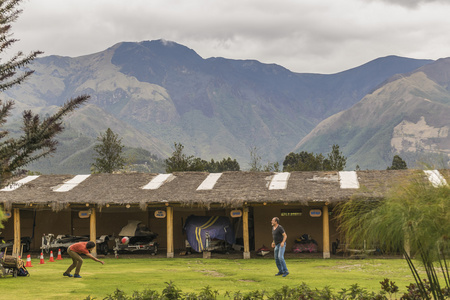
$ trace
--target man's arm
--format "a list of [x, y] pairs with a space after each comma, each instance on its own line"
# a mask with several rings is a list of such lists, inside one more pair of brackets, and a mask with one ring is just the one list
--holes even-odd
[[283, 239], [280, 245], [282, 247], [284, 247], [285, 242], [287, 238], [287, 234], [285, 232], [281, 235], [283, 235]]
[[94, 261], [101, 262], [99, 263], [104, 264], [104, 261], [102, 261], [93, 256], [91, 253], [87, 253], [89, 254], [86, 254], [86, 256], [94, 260]]

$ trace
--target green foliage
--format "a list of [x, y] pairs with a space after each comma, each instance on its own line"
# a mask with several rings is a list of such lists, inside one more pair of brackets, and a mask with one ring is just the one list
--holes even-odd
[[407, 165], [405, 161], [398, 155], [394, 155], [391, 166], [386, 169], [389, 170], [400, 170], [407, 169]]
[[122, 154], [123, 147], [124, 147], [121, 143], [121, 138], [119, 138], [117, 133], [115, 134], [109, 127], [104, 134], [101, 133], [97, 140], [102, 143], [94, 146], [94, 149], [97, 154], [95, 161], [92, 165], [93, 173], [112, 173], [123, 168], [125, 163], [125, 160]]
[[213, 173], [221, 172], [226, 171], [239, 171], [240, 167], [236, 159], [233, 160], [229, 157], [220, 161], [215, 162], [212, 158], [210, 162], [192, 156], [188, 156], [183, 153], [184, 146], [180, 143], [174, 143], [174, 151], [172, 154], [172, 156], [165, 160], [166, 168], [166, 172], [169, 173], [185, 171], [205, 171]]
[[179, 288], [174, 285], [172, 281], [171, 281], [168, 283], [166, 282], [167, 285], [165, 289], [163, 289], [162, 294], [162, 299], [172, 300], [181, 299], [182, 297], [182, 292]]
[[[381, 289], [378, 293], [370, 292], [356, 284], [354, 284], [348, 289], [343, 288], [335, 294], [328, 286], [322, 289], [312, 289], [304, 282], [297, 286], [291, 287], [285, 285], [271, 293], [264, 290], [255, 290], [244, 292], [238, 291], [233, 293], [228, 291], [223, 296], [235, 300], [295, 300], [301, 299], [306, 300], [387, 300], [386, 294], [395, 295], [398, 291], [398, 286], [393, 282], [386, 278], [381, 283]], [[219, 294], [218, 291], [214, 291], [208, 286], [204, 287], [198, 294], [193, 292], [184, 294], [170, 281], [160, 295], [156, 291], [147, 289], [142, 292], [135, 291], [132, 296], [127, 296], [125, 292], [117, 288], [114, 292], [103, 299], [105, 300], [175, 300], [179, 299], [190, 300], [216, 300]], [[421, 299], [414, 284], [408, 285], [408, 292], [403, 295], [401, 299], [407, 300], [412, 299]], [[96, 299], [89, 296], [84, 300], [91, 300]]]
[[[365, 241], [370, 245], [375, 245], [385, 251], [403, 251], [418, 286], [422, 292], [422, 297], [425, 297], [425, 288], [417, 270], [405, 249], [419, 257], [426, 271], [428, 280], [436, 299], [442, 299], [438, 294], [442, 294], [436, 270], [440, 269], [445, 280], [446, 289], [450, 287], [449, 272], [447, 261], [450, 254], [450, 240], [449, 236], [450, 228], [450, 188], [447, 184], [435, 187], [425, 180], [417, 173], [415, 177], [410, 178], [408, 182], [403, 182], [393, 189], [388, 197], [382, 200], [354, 199], [339, 205], [336, 210], [341, 232], [350, 245], [355, 245]], [[436, 261], [438, 266], [433, 266]]]
[[344, 169], [346, 164], [346, 158], [339, 149], [339, 145], [333, 145], [331, 153], [328, 154], [326, 159], [322, 153], [316, 154], [303, 151], [299, 153], [294, 153], [292, 152], [288, 154], [283, 162], [283, 171], [289, 172], [296, 171], [327, 171], [331, 170], [336, 171], [340, 171]]
[[[0, 130], [0, 187], [5, 184], [12, 177], [20, 173], [22, 168], [32, 162], [47, 156], [56, 151], [57, 142], [54, 137], [63, 131], [62, 121], [63, 117], [70, 113], [88, 100], [90, 96], [84, 95], [67, 101], [54, 115], [49, 115], [42, 118], [37, 114], [35, 114], [30, 111], [24, 111], [22, 116], [23, 120], [22, 132], [19, 137], [13, 138], [9, 136], [9, 132], [5, 130]], [[24, 55], [21, 51], [6, 60], [1, 59], [0, 70], [0, 91], [4, 91], [16, 85], [20, 84], [34, 72], [25, 68], [42, 52], [38, 51], [33, 51], [28, 55]], [[4, 52], [8, 48], [18, 40], [11, 38], [11, 24], [16, 21], [21, 11], [18, 7], [22, 1], [20, 0], [0, 1], [0, 53]], [[14, 107], [14, 103], [12, 100], [4, 102], [0, 99], [0, 129], [4, 127]]]
[[188, 156], [183, 153], [184, 146], [180, 143], [174, 143], [174, 151], [170, 157], [165, 160], [166, 166], [166, 172], [171, 173], [179, 171], [197, 171], [200, 166], [201, 161], [194, 159], [194, 156]]

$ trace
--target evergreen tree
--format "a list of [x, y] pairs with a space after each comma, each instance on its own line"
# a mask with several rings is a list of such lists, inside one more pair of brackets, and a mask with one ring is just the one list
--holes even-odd
[[330, 154], [329, 152], [327, 159], [327, 163], [330, 164], [325, 168], [323, 169], [337, 171], [342, 171], [345, 167], [347, 158], [343, 156], [342, 152], [339, 149], [339, 145], [335, 144], [332, 146], [332, 150]]
[[121, 137], [120, 139], [117, 133], [116, 135], [109, 127], [104, 134], [101, 133], [97, 140], [102, 143], [94, 146], [94, 150], [96, 151], [98, 156], [95, 159], [95, 163], [92, 164], [92, 168], [94, 173], [112, 173], [123, 168], [125, 163], [125, 159], [122, 155], [122, 151], [124, 146], [121, 143]]
[[395, 155], [393, 158], [392, 164], [391, 166], [386, 169], [388, 170], [400, 170], [407, 169], [407, 165], [405, 161], [398, 155]]
[[[7, 121], [7, 117], [10, 116], [14, 105], [14, 101], [4, 101], [0, 100], [0, 186], [5, 185], [14, 176], [20, 174], [22, 168], [28, 164], [36, 160], [47, 156], [56, 151], [57, 142], [55, 139], [56, 135], [63, 131], [62, 120], [65, 116], [77, 108], [88, 100], [90, 96], [84, 95], [69, 100], [54, 114], [42, 118], [38, 115], [28, 111], [23, 111], [23, 134], [15, 138], [11, 138], [7, 130], [1, 130]], [[25, 68], [42, 52], [38, 51], [34, 51], [27, 55], [20, 52], [10, 57], [8, 56], [0, 60], [0, 92], [4, 91], [16, 85], [21, 83], [34, 72]], [[0, 2], [0, 54], [4, 54], [5, 51], [18, 40], [12, 38], [11, 28], [11, 24], [16, 21], [21, 12], [18, 7], [22, 0], [5, 0]]]
[[187, 156], [187, 155], [183, 153], [184, 146], [180, 143], [174, 143], [174, 151], [172, 154], [172, 156], [165, 160], [166, 166], [166, 171], [167, 173], [171, 173], [179, 171], [187, 171], [190, 166], [191, 165], [194, 158], [193, 156]]

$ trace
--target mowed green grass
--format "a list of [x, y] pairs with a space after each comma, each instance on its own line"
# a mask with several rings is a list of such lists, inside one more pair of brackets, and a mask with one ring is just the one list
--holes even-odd
[[402, 294], [406, 291], [405, 286], [414, 281], [404, 259], [364, 259], [360, 260], [344, 259], [308, 259], [298, 258], [286, 259], [290, 275], [285, 278], [273, 276], [277, 272], [273, 257], [258, 258], [247, 260], [242, 259], [164, 258], [104, 258], [105, 266], [86, 258], [81, 271], [82, 279], [63, 277], [62, 274], [71, 263], [69, 257], [59, 261], [40, 263], [38, 259], [32, 259], [33, 267], [29, 268], [30, 276], [14, 278], [9, 276], [0, 279], [0, 299], [83, 299], [89, 296], [102, 299], [118, 288], [131, 295], [133, 291], [141, 291], [147, 288], [160, 292], [167, 286], [167, 282], [171, 281], [184, 292], [198, 292], [208, 284], [213, 290], [219, 291], [219, 299], [229, 299], [224, 296], [226, 291], [233, 293], [239, 291], [243, 293], [255, 290], [264, 290], [271, 292], [284, 286], [294, 287], [304, 282], [311, 287], [321, 289], [329, 285], [335, 292], [343, 288], [347, 288], [356, 283], [370, 291], [380, 291], [380, 283], [385, 277], [397, 283]]

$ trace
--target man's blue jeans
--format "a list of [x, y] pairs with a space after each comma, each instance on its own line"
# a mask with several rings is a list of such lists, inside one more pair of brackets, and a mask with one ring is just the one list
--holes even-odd
[[288, 272], [285, 261], [284, 256], [285, 251], [286, 247], [286, 242], [283, 247], [281, 247], [281, 243], [279, 244], [277, 244], [274, 249], [274, 256], [277, 268], [278, 268], [279, 272], [280, 273], [284, 274], [284, 273]]

